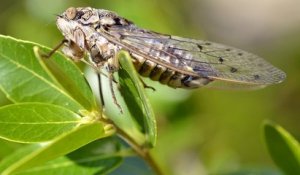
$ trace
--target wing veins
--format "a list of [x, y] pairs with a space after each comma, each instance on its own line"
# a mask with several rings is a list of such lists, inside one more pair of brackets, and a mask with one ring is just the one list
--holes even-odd
[[98, 33], [107, 39], [111, 42], [120, 46], [128, 50], [129, 51], [136, 53], [141, 56], [154, 62], [172, 70], [173, 69], [174, 71], [174, 69], [178, 72], [188, 75], [196, 76], [200, 76], [200, 75], [192, 71], [179, 69], [176, 69], [176, 67], [173, 67], [168, 64], [157, 59], [151, 58], [152, 57], [148, 55], [139, 51], [139, 49], [135, 47], [133, 47], [119, 40], [115, 37], [108, 33], [107, 31], [103, 30], [102, 31]]
[[[191, 75], [202, 76], [201, 72], [196, 72], [191, 70], [185, 69], [176, 69], [176, 67], [172, 67], [168, 64], [152, 56], [146, 54], [139, 49], [138, 50], [138, 46], [132, 46], [126, 42], [122, 41], [122, 37], [128, 37], [129, 43], [131, 38], [144, 38], [156, 40], [164, 41], [173, 40], [176, 46], [176, 42], [183, 43], [194, 44], [201, 50], [197, 51], [191, 50], [194, 52], [199, 52], [213, 58], [225, 58], [231, 57], [235, 58], [234, 52], [228, 55], [220, 57], [218, 56], [209, 54], [208, 52], [217, 52], [223, 50], [216, 50], [205, 52], [201, 52], [202, 47], [200, 46], [211, 48], [216, 48], [221, 49], [224, 47], [224, 51], [229, 51], [232, 49], [237, 49], [234, 51], [239, 51], [246, 54], [248, 58], [245, 59], [249, 61], [245, 64], [241, 65], [240, 62], [235, 62], [235, 60], [230, 60], [229, 58], [230, 63], [235, 63], [232, 65], [238, 66], [251, 67], [252, 63], [255, 67], [257, 57], [256, 55], [252, 55], [247, 52], [238, 49], [225, 46], [221, 44], [215, 43], [216, 45], [214, 46], [214, 43], [207, 42], [200, 40], [195, 40], [199, 42], [195, 42], [194, 40], [185, 40], [185, 38], [175, 38], [170, 35], [161, 35], [158, 33], [153, 33], [149, 31], [137, 28], [133, 27], [134, 28], [116, 28], [111, 32], [115, 32], [121, 36], [120, 38], [115, 36], [107, 31], [103, 31], [103, 33], [108, 36], [104, 36], [112, 42], [120, 46], [129, 51], [134, 52], [139, 55], [156, 63], [166, 67], [170, 69], [176, 70], [179, 72]], [[254, 81], [248, 77], [252, 75], [243, 75], [243, 74], [235, 76], [236, 75], [229, 71], [223, 73], [219, 75], [207, 75], [207, 77], [212, 79], [245, 84], [254, 85], [269, 84], [263, 81], [259, 82]], [[181, 61], [184, 60], [201, 64], [210, 64], [223, 65], [230, 68], [235, 68], [231, 66], [222, 62], [215, 63], [203, 62], [193, 59], [187, 59], [182, 57], [178, 57], [156, 47], [143, 46], [160, 51], [165, 53]], [[223, 69], [216, 67], [211, 67], [212, 69], [218, 71]], [[184, 49], [171, 47], [172, 49], [176, 49], [185, 51]], [[140, 35], [134, 35], [134, 34], [139, 32], [142, 34]], [[133, 33], [129, 35], [127, 34], [123, 34], [127, 32]], [[133, 43], [144, 46], [138, 42]], [[208, 71], [210, 73], [214, 73], [209, 70]], [[238, 60], [242, 60], [241, 59], [237, 57]], [[232, 73], [233, 77], [229, 75]], [[254, 61], [250, 60], [251, 57]], [[208, 46], [212, 44], [213, 46]]]
[[[164, 50], [162, 50], [156, 47], [151, 46], [152, 47], [149, 47], [149, 46], [141, 43], [137, 43], [135, 44], [141, 45], [145, 47], [148, 47], [151, 49], [155, 50], [159, 52], [162, 52], [168, 55], [181, 61], [182, 60], [190, 61], [195, 62], [201, 63], [204, 64], [218, 64], [220, 63], [209, 62], [205, 62], [192, 59], [187, 59], [183, 57], [182, 57], [179, 55], [175, 55], [168, 52]], [[173, 47], [169, 47], [172, 48], [173, 50]], [[184, 63], [183, 61], [182, 63]]]
[[[192, 40], [188, 41], [176, 39], [177, 38], [172, 38], [172, 36], [170, 35], [163, 35], [161, 36], [165, 36], [169, 38], [164, 38], [157, 36], [158, 37], [152, 36], [148, 36], [136, 35], [132, 35], [122, 34], [122, 36], [130, 37], [134, 37], [139, 38], [140, 36], [140, 38], [155, 39], [171, 39], [175, 41], [187, 43], [192, 43], [196, 45], [201, 45], [201, 46], [204, 44], [200, 44], [196, 42], [195, 42]], [[146, 33], [149, 34], [153, 34], [151, 33]], [[158, 33], [153, 33], [156, 34]]]
[[[234, 68], [231, 66], [223, 63], [215, 62], [206, 62], [193, 59], [189, 59], [182, 57], [179, 55], [174, 55], [164, 50], [162, 50], [158, 48], [152, 46], [150, 47], [147, 45], [140, 43], [136, 43], [136, 44], [151, 48], [152, 49], [153, 49], [159, 52], [163, 52], [163, 53], [167, 54], [172, 57], [179, 60], [182, 63], [186, 65], [182, 60], [184, 60], [196, 63], [202, 64], [206, 64], [210, 65], [208, 64], [222, 65], [226, 66], [230, 68]], [[221, 58], [219, 57], [214, 55], [210, 55], [210, 54], [199, 51], [197, 52], [199, 52], [215, 58]], [[189, 52], [189, 50], [183, 49], [173, 47], [169, 47], [173, 49], [181, 50]], [[227, 58], [225, 57], [220, 57], [222, 58]]]

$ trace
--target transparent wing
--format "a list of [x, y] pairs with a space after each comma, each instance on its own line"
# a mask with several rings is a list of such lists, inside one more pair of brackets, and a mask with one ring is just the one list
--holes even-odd
[[114, 37], [119, 38], [119, 42], [129, 47], [129, 50], [138, 54], [140, 53], [147, 56], [148, 59], [166, 64], [171, 68], [179, 70], [183, 70], [203, 77], [207, 77], [216, 80], [222, 80], [228, 82], [244, 84], [256, 86], [266, 85], [278, 83], [284, 80], [286, 76], [284, 72], [276, 68], [263, 59], [255, 55], [239, 49], [220, 44], [207, 41], [188, 39], [180, 37], [165, 35], [138, 28], [134, 25], [127, 26], [114, 26], [110, 28], [108, 33]]

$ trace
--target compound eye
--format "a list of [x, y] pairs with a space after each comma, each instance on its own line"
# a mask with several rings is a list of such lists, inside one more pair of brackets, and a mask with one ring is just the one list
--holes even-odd
[[66, 12], [66, 17], [70, 20], [74, 19], [76, 16], [77, 11], [76, 8], [72, 7], [71, 7], [67, 9]]

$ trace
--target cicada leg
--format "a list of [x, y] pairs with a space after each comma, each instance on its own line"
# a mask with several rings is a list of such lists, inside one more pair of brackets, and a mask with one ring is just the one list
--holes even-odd
[[123, 113], [122, 107], [121, 106], [118, 102], [114, 91], [113, 84], [113, 78], [114, 80], [113, 74], [111, 71], [108, 75], [109, 81], [109, 85], [113, 100], [114, 104], [118, 107], [121, 113]]
[[48, 58], [47, 59], [49, 58], [59, 49], [67, 42], [69, 41], [65, 39], [63, 40], [55, 47], [47, 54], [42, 54], [40, 55], [44, 58]]
[[113, 100], [114, 102], [120, 110], [121, 112], [122, 113], [123, 113], [122, 110], [121, 106], [118, 104], [114, 91], [113, 87], [113, 83], [119, 84], [118, 83], [114, 78], [113, 73], [114, 72], [112, 72], [107, 75], [101, 72], [97, 71], [96, 70], [98, 80], [99, 96], [100, 96], [101, 104], [104, 109], [105, 105], [105, 102], [103, 94], [102, 86], [101, 81], [101, 74], [108, 78], [109, 82], [110, 90], [112, 94]]
[[123, 113], [123, 111], [120, 104], [118, 103], [114, 90], [113, 86], [113, 82], [115, 82], [115, 80], [113, 74], [114, 72], [118, 71], [119, 67], [119, 64], [118, 59], [115, 54], [114, 56], [111, 57], [111, 59], [108, 59], [107, 69], [108, 73], [109, 85], [113, 100], [114, 104], [119, 108], [121, 113]]
[[144, 88], [146, 89], [150, 89], [154, 91], [155, 91], [157, 90], [153, 87], [146, 84], [141, 77], [139, 77], [141, 82], [142, 82]]

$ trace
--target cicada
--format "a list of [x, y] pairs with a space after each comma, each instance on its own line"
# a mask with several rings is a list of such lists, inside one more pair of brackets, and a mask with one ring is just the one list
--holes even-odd
[[230, 84], [244, 85], [251, 87], [259, 87], [282, 82], [286, 77], [285, 73], [258, 56], [248, 52], [232, 47], [208, 41], [191, 39], [159, 33], [138, 27], [132, 22], [122, 17], [111, 11], [100, 9], [96, 9], [89, 7], [81, 7], [77, 8], [71, 7], [57, 17], [57, 26], [64, 36], [65, 46], [63, 49], [64, 54], [75, 60], [82, 60], [85, 54], [89, 55], [89, 63], [98, 69], [103, 68], [107, 70], [110, 75], [119, 70], [118, 60], [116, 57], [116, 53], [121, 50], [126, 50], [131, 55], [133, 64], [140, 75], [151, 79], [174, 88], [197, 88], [215, 82], [226, 82]]

